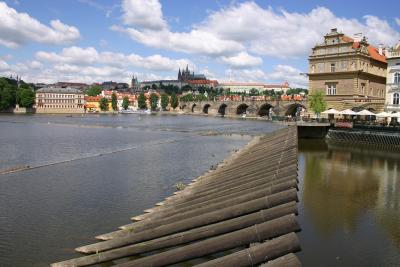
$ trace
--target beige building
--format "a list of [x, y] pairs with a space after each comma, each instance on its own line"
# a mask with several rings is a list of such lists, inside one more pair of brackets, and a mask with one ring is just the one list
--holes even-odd
[[385, 107], [385, 111], [390, 113], [395, 112], [400, 112], [400, 42], [398, 45], [388, 50], [387, 50], [386, 54], [388, 63], [387, 72], [386, 100]]
[[84, 93], [78, 89], [68, 88], [53, 88], [43, 88], [36, 91], [36, 113], [84, 113]]
[[339, 110], [350, 109], [369, 109], [378, 112], [383, 111], [385, 99], [386, 75], [387, 62], [382, 48], [377, 48], [368, 44], [366, 38], [352, 38], [348, 37], [332, 28], [331, 32], [324, 36], [324, 42], [315, 46], [309, 58], [309, 89], [311, 94], [316, 91], [323, 91], [326, 95], [327, 107]]

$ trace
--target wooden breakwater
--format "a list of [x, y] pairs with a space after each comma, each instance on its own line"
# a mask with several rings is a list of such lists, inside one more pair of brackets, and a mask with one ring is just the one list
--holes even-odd
[[297, 209], [297, 127], [288, 127], [262, 137], [257, 137], [250, 144], [212, 171], [196, 179], [183, 190], [176, 193], [142, 215], [132, 217], [135, 222], [122, 226], [118, 230], [98, 236], [97, 238], [104, 241], [76, 248], [77, 251], [88, 255], [52, 264], [52, 266], [84, 266], [107, 262], [107, 266], [166, 266], [199, 258], [221, 252], [228, 254], [208, 261], [204, 258], [199, 266], [259, 266], [302, 266], [294, 253], [300, 250], [300, 244], [295, 232], [301, 230], [296, 219]]

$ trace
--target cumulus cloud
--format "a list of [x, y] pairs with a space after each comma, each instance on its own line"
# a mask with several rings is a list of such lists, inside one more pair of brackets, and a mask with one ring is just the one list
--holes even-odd
[[123, 17], [122, 17], [124, 24], [131, 26], [136, 27], [143, 29], [158, 30], [162, 30], [167, 28], [167, 24], [163, 17], [161, 3], [157, 0], [123, 0], [122, 3]]
[[341, 31], [349, 35], [361, 32], [368, 37], [371, 42], [376, 44], [379, 43], [391, 44], [400, 38], [400, 34], [389, 25], [387, 21], [382, 20], [375, 16], [364, 16], [362, 21], [355, 19], [340, 18], [336, 16], [328, 9], [324, 7], [318, 7], [312, 10], [308, 13], [299, 13], [283, 11], [277, 11], [271, 8], [263, 8], [253, 2], [247, 2], [237, 5], [232, 5], [227, 8], [211, 13], [205, 21], [200, 27], [200, 29], [211, 33], [221, 38], [238, 42], [245, 44], [249, 51], [261, 55], [280, 57], [292, 57], [303, 56], [309, 53], [311, 48], [317, 43], [322, 41], [322, 36], [328, 32], [332, 28], [337, 28]]
[[[269, 56], [281, 58], [292, 58], [306, 56], [315, 44], [322, 41], [323, 36], [332, 28], [336, 28], [349, 35], [361, 32], [374, 44], [383, 43], [388, 45], [393, 44], [400, 38], [399, 32], [392, 28], [387, 21], [371, 15], [364, 16], [361, 20], [338, 17], [326, 7], [317, 7], [306, 13], [288, 12], [284, 10], [275, 10], [270, 7], [264, 8], [253, 2], [234, 3], [227, 7], [210, 13], [202, 22], [196, 25], [192, 25], [192, 29], [186, 32], [174, 32], [170, 30], [162, 14], [161, 4], [157, 0], [147, 1], [125, 0], [123, 6], [123, 19], [125, 26], [113, 25], [110, 29], [125, 33], [134, 40], [147, 46], [188, 53], [195, 53], [212, 57], [219, 56], [227, 64], [232, 63], [231, 67], [248, 67], [245, 63], [241, 66], [236, 57], [250, 52], [261, 56]], [[139, 5], [145, 7], [149, 5], [153, 6], [155, 11], [140, 9]], [[252, 58], [252, 65], [257, 67], [259, 60]], [[248, 56], [244, 61], [250, 61]], [[140, 15], [136, 16], [137, 11]]]
[[400, 18], [395, 18], [395, 21], [398, 26], [400, 26]]
[[179, 68], [183, 68], [187, 65], [195, 66], [189, 59], [172, 59], [159, 55], [155, 55], [144, 57], [133, 53], [128, 55], [121, 53], [112, 52], [106, 51], [102, 52], [98, 52], [95, 48], [91, 47], [83, 48], [74, 46], [72, 47], [64, 48], [60, 53], [40, 51], [36, 53], [36, 60], [44, 61], [61, 64], [64, 63], [78, 65], [84, 65], [103, 64], [105, 65], [123, 68], [125, 66], [132, 66], [157, 71], [175, 71]]
[[49, 27], [41, 23], [36, 19], [25, 13], [20, 13], [3, 2], [0, 2], [0, 45], [2, 45], [11, 48], [16, 48], [29, 42], [33, 42], [51, 44], [61, 44], [70, 43], [78, 39], [80, 36], [79, 30], [75, 27], [67, 25], [58, 20], [52, 20]]
[[236, 55], [232, 56], [222, 56], [220, 59], [222, 62], [232, 67], [233, 68], [246, 68], [253, 67], [261, 65], [263, 61], [261, 57], [257, 57], [249, 55], [247, 52], [241, 52]]

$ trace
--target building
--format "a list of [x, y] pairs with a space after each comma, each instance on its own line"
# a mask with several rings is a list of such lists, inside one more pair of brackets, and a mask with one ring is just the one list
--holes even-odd
[[179, 68], [178, 75], [178, 81], [185, 82], [187, 82], [191, 80], [207, 80], [206, 76], [203, 74], [196, 74], [193, 72], [191, 73], [187, 65], [185, 70], [182, 70], [182, 73], [180, 69]]
[[254, 89], [261, 93], [267, 90], [273, 90], [276, 92], [281, 92], [285, 93], [289, 88], [289, 84], [286, 82], [280, 85], [267, 84], [261, 83], [253, 83], [233, 82], [229, 82], [225, 83], [222, 83], [217, 86], [225, 91], [229, 90], [232, 93], [244, 93], [249, 94], [250, 90]]
[[142, 89], [147, 86], [148, 87], [153, 88], [155, 84], [156, 88], [161, 88], [162, 84], [164, 86], [176, 86], [181, 89], [183, 87], [187, 85], [189, 85], [193, 88], [195, 89], [201, 86], [210, 87], [211, 87], [216, 84], [215, 81], [208, 80], [204, 74], [195, 74], [194, 72], [190, 72], [190, 71], [187, 65], [186, 69], [181, 71], [180, 68], [178, 71], [177, 80], [163, 80], [145, 81], [140, 83], [140, 88]]
[[50, 84], [46, 87], [63, 88], [73, 88], [78, 89], [82, 91], [87, 90], [85, 89], [89, 88], [89, 85], [85, 83], [81, 83], [67, 82], [56, 82], [58, 83]]
[[387, 69], [387, 75], [386, 94], [385, 111], [390, 113], [395, 112], [400, 112], [400, 42], [398, 45], [386, 51], [387, 61], [388, 64]]
[[39, 113], [84, 113], [84, 95], [82, 91], [74, 88], [54, 88], [51, 87], [47, 88], [42, 88], [36, 91], [36, 112]]
[[385, 100], [386, 72], [387, 62], [382, 48], [377, 48], [369, 44], [365, 37], [361, 38], [358, 36], [355, 38], [351, 38], [337, 31], [337, 29], [332, 29], [331, 32], [324, 36], [324, 42], [315, 46], [309, 58], [309, 86], [310, 94], [316, 91], [323, 91], [326, 95], [327, 107], [339, 110], [350, 109], [358, 110], [363, 109], [369, 109], [378, 112], [383, 110]]

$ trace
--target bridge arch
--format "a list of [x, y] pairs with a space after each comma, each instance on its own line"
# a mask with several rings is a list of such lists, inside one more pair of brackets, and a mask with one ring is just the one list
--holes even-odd
[[264, 103], [266, 104], [261, 105], [258, 111], [258, 115], [262, 117], [265, 116], [270, 116], [270, 109], [275, 107], [268, 103]]
[[220, 105], [218, 109], [218, 114], [222, 115], [223, 116], [225, 115], [226, 111], [227, 104], [224, 103]]
[[297, 116], [296, 115], [296, 113], [299, 107], [306, 109], [307, 108], [303, 105], [298, 103], [296, 103], [289, 105], [287, 108], [286, 113], [285, 111], [285, 116], [289, 116], [289, 115], [293, 117]]
[[191, 112], [193, 113], [196, 106], [197, 106], [194, 102], [191, 108]]
[[239, 115], [244, 114], [242, 113], [246, 113], [247, 109], [249, 106], [247, 104], [243, 103], [239, 105], [238, 105], [236, 110], [236, 114]]
[[208, 109], [209, 109], [211, 105], [207, 103], [207, 105], [206, 103], [203, 107], [203, 111], [202, 109], [203, 113], [208, 114]]

